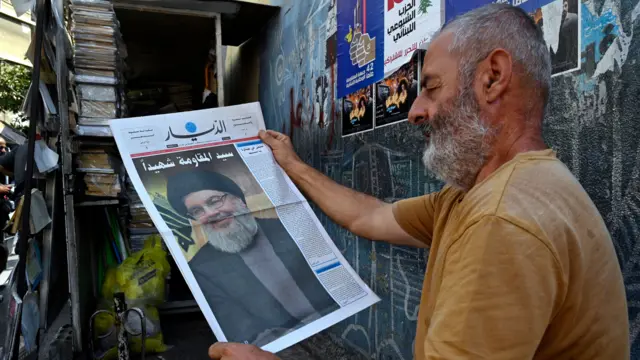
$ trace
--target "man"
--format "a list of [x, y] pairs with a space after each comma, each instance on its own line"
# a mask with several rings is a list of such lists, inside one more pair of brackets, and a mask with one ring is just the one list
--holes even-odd
[[6, 154], [8, 149], [6, 141], [4, 138], [0, 137], [0, 156]]
[[314, 320], [336, 309], [337, 305], [317, 279], [295, 243], [278, 219], [259, 219], [254, 217], [246, 204], [244, 193], [236, 183], [220, 173], [202, 171], [178, 173], [168, 178], [167, 196], [172, 207], [192, 220], [193, 236], [206, 242], [188, 263], [217, 320], [229, 341], [244, 342], [263, 346], [289, 331]]
[[14, 178], [15, 186], [14, 192], [15, 198], [19, 198], [22, 194], [25, 184], [26, 168], [28, 153], [28, 143], [23, 144], [18, 146], [12, 151], [0, 156], [0, 172], [5, 175], [11, 176]]
[[[9, 219], [9, 214], [11, 210], [7, 196], [11, 194], [12, 186], [8, 184], [0, 184], [0, 273], [5, 270], [8, 261], [9, 251], [4, 242], [4, 227]], [[0, 173], [7, 175], [12, 175], [12, 161], [7, 161], [11, 158], [7, 153], [8, 149], [5, 138], [0, 137]], [[8, 169], [5, 167], [9, 167], [8, 163], [11, 163], [11, 167]]]
[[[339, 185], [300, 161], [286, 136], [273, 132], [261, 134], [262, 139], [272, 147], [274, 155], [296, 184], [334, 220], [357, 235], [398, 245], [430, 247], [415, 341], [415, 358], [421, 359], [628, 359], [630, 355], [627, 311], [623, 281], [610, 236], [598, 211], [576, 179], [544, 143], [542, 137], [542, 120], [549, 94], [551, 69], [550, 56], [541, 34], [529, 16], [521, 10], [507, 5], [488, 5], [465, 14], [446, 25], [430, 44], [422, 69], [421, 92], [410, 110], [409, 120], [423, 129], [427, 145], [423, 155], [424, 164], [448, 184], [440, 192], [388, 204]], [[214, 344], [208, 354], [214, 359], [270, 359], [274, 356], [239, 344]]]

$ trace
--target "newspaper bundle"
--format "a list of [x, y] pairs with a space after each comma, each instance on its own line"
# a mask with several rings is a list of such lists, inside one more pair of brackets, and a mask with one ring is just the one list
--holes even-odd
[[256, 136], [265, 126], [259, 102], [221, 108], [171, 114], [113, 120], [110, 125], [127, 171], [143, 203], [164, 240], [209, 324], [218, 340], [254, 344], [268, 351], [278, 352], [376, 303], [379, 299], [354, 271], [331, 240], [306, 200], [274, 159], [271, 149]]

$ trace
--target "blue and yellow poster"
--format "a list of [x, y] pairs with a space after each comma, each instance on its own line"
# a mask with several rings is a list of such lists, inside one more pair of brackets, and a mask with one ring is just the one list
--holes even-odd
[[343, 97], [376, 82], [384, 77], [384, 28], [385, 24], [384, 5], [386, 1], [380, 0], [341, 0], [337, 2], [338, 32], [338, 97]]

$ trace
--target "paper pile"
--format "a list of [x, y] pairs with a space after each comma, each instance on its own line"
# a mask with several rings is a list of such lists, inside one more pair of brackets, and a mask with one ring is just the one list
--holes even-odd
[[126, 58], [126, 49], [122, 40], [117, 19], [111, 2], [104, 0], [72, 0], [70, 5], [72, 22], [71, 29], [74, 51], [73, 61], [76, 72], [71, 76], [76, 86], [75, 93], [77, 100], [77, 132], [83, 135], [104, 136], [109, 134], [104, 131], [103, 127], [107, 125], [110, 119], [121, 117], [125, 114], [123, 83], [124, 58]]
[[[128, 199], [129, 207], [129, 223], [128, 221], [129, 242], [132, 252], [138, 251], [143, 249], [145, 239], [150, 235], [159, 234], [150, 217], [131, 182], [131, 180], [127, 175], [126, 184], [126, 195]], [[163, 246], [166, 251], [166, 247], [163, 241]]]
[[84, 173], [83, 178], [84, 186], [83, 193], [88, 196], [109, 197], [116, 198], [121, 191], [120, 181], [118, 175], [114, 169], [113, 162], [116, 161], [103, 150], [99, 149], [93, 149], [84, 151], [76, 157], [77, 172]]

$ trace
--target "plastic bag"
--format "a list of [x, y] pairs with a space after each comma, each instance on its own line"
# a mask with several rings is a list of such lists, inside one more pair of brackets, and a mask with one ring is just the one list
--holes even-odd
[[115, 271], [108, 271], [102, 288], [103, 297], [110, 300], [115, 292], [124, 292], [127, 303], [131, 306], [138, 306], [138, 304], [151, 305], [157, 305], [164, 302], [165, 290], [165, 281], [170, 269], [170, 265], [167, 259], [167, 255], [162, 246], [162, 241], [160, 235], [153, 235], [148, 237], [145, 241], [143, 249], [133, 254], [123, 261]]
[[[117, 359], [117, 332], [115, 326], [115, 318], [113, 312], [103, 313], [97, 314], [94, 320], [94, 335], [100, 337], [94, 340], [94, 349], [96, 358], [106, 360]], [[145, 349], [145, 353], [159, 353], [167, 351], [170, 348], [164, 342], [163, 334], [160, 325], [159, 313], [156, 307], [150, 306], [137, 307], [144, 313], [146, 330]], [[127, 314], [124, 326], [130, 331], [137, 334], [141, 332], [141, 325], [140, 318], [135, 312], [131, 311]], [[135, 353], [140, 353], [142, 341], [141, 335], [135, 336], [129, 334], [129, 341], [130, 350]], [[107, 302], [102, 305], [103, 308], [108, 307]]]
[[[97, 314], [94, 320], [94, 335], [101, 338], [93, 340], [104, 351], [96, 356], [106, 360], [117, 357], [117, 351], [114, 350], [117, 345], [117, 339], [115, 331], [109, 336], [104, 336], [115, 330], [115, 320], [112, 311], [113, 305], [110, 301], [116, 292], [123, 292], [129, 309], [136, 307], [144, 312], [146, 332], [145, 347], [146, 352], [152, 353], [165, 352], [168, 348], [164, 342], [160, 324], [160, 318], [156, 306], [164, 301], [166, 278], [170, 270], [170, 265], [167, 259], [167, 254], [162, 245], [162, 238], [158, 235], [151, 235], [145, 240], [143, 249], [134, 253], [122, 262], [118, 267], [107, 270], [102, 288], [103, 303], [102, 301], [101, 308], [110, 312]], [[130, 332], [140, 333], [142, 329], [139, 316], [131, 310], [125, 320], [125, 326]], [[134, 352], [141, 352], [141, 335], [136, 336], [130, 335], [130, 349]]]

